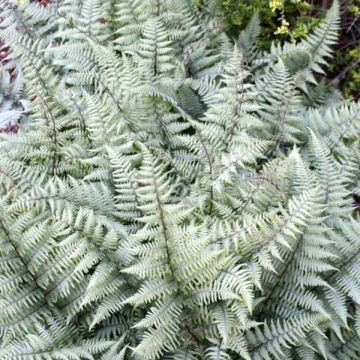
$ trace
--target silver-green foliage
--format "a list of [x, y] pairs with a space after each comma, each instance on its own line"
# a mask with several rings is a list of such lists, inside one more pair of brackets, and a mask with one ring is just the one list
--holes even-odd
[[13, 63], [10, 61], [0, 65], [0, 131], [6, 131], [7, 128], [12, 127], [16, 127], [20, 123], [26, 128], [29, 119], [28, 115], [29, 105], [29, 101], [23, 98], [23, 88], [24, 86], [22, 76], [18, 69], [15, 68]]
[[359, 105], [341, 99], [337, 92], [316, 83], [328, 61], [340, 17], [336, 0], [323, 23], [307, 40], [297, 44], [274, 44], [269, 54], [257, 51], [256, 40], [261, 33], [256, 15], [235, 43], [222, 30], [223, 20], [216, 1], [206, 1], [200, 7], [192, 0], [79, 0], [53, 1], [46, 7], [33, 3], [0, 0], [0, 6], [7, 19], [1, 24], [0, 36], [13, 50], [12, 58], [21, 68], [27, 97], [31, 102], [31, 124], [14, 137], [3, 136], [0, 146], [0, 358], [5, 360], [62, 359], [139, 359], [352, 360], [360, 359], [360, 221], [351, 196], [360, 193]]

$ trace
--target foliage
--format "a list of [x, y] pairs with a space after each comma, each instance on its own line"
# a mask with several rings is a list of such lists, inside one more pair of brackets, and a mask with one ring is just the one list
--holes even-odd
[[317, 29], [299, 43], [273, 44], [267, 52], [256, 45], [261, 31], [257, 14], [234, 42], [223, 30], [224, 19], [218, 2], [210, 0], [200, 4], [189, 0], [69, 0], [47, 3], [0, 0], [3, 15], [0, 36], [11, 48], [11, 61], [21, 69], [16, 79], [25, 85], [25, 93], [31, 104], [31, 120], [27, 129], [22, 126], [17, 134], [1, 134], [0, 145], [0, 359], [102, 359], [247, 359], [319, 359], [357, 360], [360, 355], [360, 219], [353, 202], [353, 196], [360, 196], [359, 104], [343, 100], [338, 91], [316, 80], [325, 73], [339, 27], [339, 6], [336, 0]]
[[[310, 1], [300, 0], [259, 0], [251, 1], [223, 0], [222, 3], [225, 15], [225, 25], [228, 32], [233, 36], [237, 36], [240, 30], [244, 28], [256, 10], [260, 15], [261, 21], [264, 26], [262, 34], [262, 39], [259, 45], [264, 49], [268, 49], [275, 35], [278, 41], [298, 41], [308, 35], [319, 23], [325, 11], [326, 4], [330, 5], [330, 1], [320, 1], [314, 0]], [[345, 0], [341, 2], [341, 13], [342, 19], [341, 24], [340, 39], [336, 48], [334, 59], [331, 64], [330, 75], [334, 82], [339, 82], [340, 87], [344, 90], [347, 97], [352, 96], [357, 99], [359, 98], [360, 80], [359, 75], [360, 27], [360, 0], [349, 1]]]
[[28, 119], [28, 112], [29, 104], [28, 100], [22, 98], [23, 88], [22, 77], [17, 75], [18, 69], [17, 70], [13, 62], [9, 60], [10, 56], [10, 49], [5, 44], [0, 42], [0, 111], [0, 133], [15, 133], [18, 131], [20, 123], [24, 126], [26, 126]]
[[[267, 47], [274, 37], [275, 33], [279, 39], [290, 39], [297, 40], [303, 38], [319, 24], [319, 16], [308, 16], [316, 10], [314, 2], [310, 3], [304, 0], [263, 0], [247, 1], [223, 0], [222, 4], [226, 18], [227, 27], [229, 32], [235, 35], [240, 29], [244, 28], [255, 12], [259, 12], [261, 20], [264, 26], [266, 42], [264, 39], [263, 47]], [[283, 20], [287, 23], [286, 29], [280, 30]]]

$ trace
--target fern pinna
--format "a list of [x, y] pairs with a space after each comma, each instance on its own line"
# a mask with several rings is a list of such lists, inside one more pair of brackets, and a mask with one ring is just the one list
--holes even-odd
[[339, 23], [339, 6], [336, 0], [316, 32], [299, 43], [273, 44], [268, 52], [258, 50], [257, 41], [261, 33], [257, 14], [236, 40], [224, 34], [221, 9], [217, 1], [167, 0], [73, 0], [40, 2], [0, 0], [2, 15], [0, 37], [11, 50], [7, 58], [18, 71], [14, 80], [3, 70], [1, 119], [21, 123], [18, 134], [0, 134], [0, 359], [175, 359], [232, 359], [355, 360], [360, 358], [360, 220], [352, 198], [360, 195], [359, 105], [343, 98], [340, 93], [320, 79], [331, 55]]

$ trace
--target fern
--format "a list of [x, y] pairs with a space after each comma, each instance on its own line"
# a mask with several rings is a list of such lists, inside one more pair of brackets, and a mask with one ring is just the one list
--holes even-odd
[[360, 221], [355, 201], [359, 195], [359, 105], [342, 99], [341, 95], [320, 79], [331, 56], [339, 23], [339, 7], [336, 1], [314, 33], [300, 43], [273, 44], [269, 52], [260, 51], [256, 43], [262, 32], [257, 14], [237, 39], [230, 39], [223, 31], [223, 19], [218, 1], [166, 0], [51, 1], [45, 6], [34, 2], [1, 0], [2, 17], [0, 37], [11, 50], [2, 70], [0, 123], [18, 124], [17, 134], [1, 133], [0, 146], [0, 359], [210, 359], [306, 359], [357, 360], [360, 355], [360, 280], [359, 247]]

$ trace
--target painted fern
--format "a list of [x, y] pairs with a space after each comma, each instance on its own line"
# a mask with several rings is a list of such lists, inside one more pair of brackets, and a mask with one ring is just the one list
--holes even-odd
[[21, 124], [17, 134], [0, 134], [0, 359], [40, 359], [139, 359], [351, 360], [360, 359], [360, 219], [352, 198], [360, 195], [359, 104], [346, 101], [320, 78], [331, 56], [339, 21], [339, 7], [336, 0], [322, 24], [306, 40], [295, 44], [273, 44], [268, 54], [258, 50], [257, 40], [261, 33], [258, 15], [235, 41], [224, 34], [222, 14], [217, 1], [167, 0], [108, 0], [24, 1], [0, 0], [3, 19], [0, 25], [0, 37], [11, 50], [9, 58], [19, 72], [12, 84], [6, 69], [2, 77], [1, 118]]

